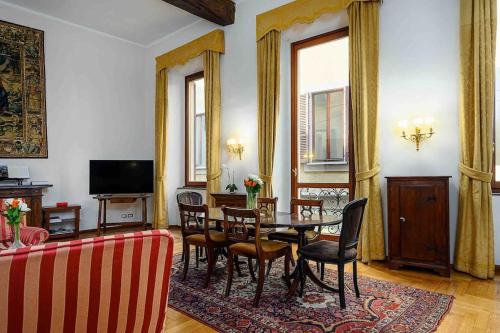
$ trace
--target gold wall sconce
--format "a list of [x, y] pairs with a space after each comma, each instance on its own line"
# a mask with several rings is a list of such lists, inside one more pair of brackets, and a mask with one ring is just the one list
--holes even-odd
[[235, 155], [239, 155], [238, 156], [241, 161], [242, 157], [242, 154], [244, 150], [244, 141], [245, 140], [232, 138], [227, 140], [227, 148], [229, 152]]
[[426, 140], [432, 137], [435, 133], [433, 127], [434, 119], [430, 117], [426, 118], [417, 118], [413, 119], [411, 126], [409, 120], [403, 120], [399, 122], [399, 126], [402, 131], [402, 138], [409, 141], [413, 142], [416, 146], [416, 150], [419, 152], [422, 141]]

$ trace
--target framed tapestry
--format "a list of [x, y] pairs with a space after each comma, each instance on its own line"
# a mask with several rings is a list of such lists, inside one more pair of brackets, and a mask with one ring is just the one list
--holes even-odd
[[48, 155], [45, 96], [44, 35], [43, 31], [6, 22], [0, 20], [0, 158], [46, 158]]

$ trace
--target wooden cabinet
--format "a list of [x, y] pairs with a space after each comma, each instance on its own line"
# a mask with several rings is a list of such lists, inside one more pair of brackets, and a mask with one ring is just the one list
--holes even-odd
[[244, 193], [231, 193], [225, 192], [227, 193], [211, 193], [211, 195], [215, 200], [215, 207], [219, 207], [223, 205], [230, 207], [246, 208], [246, 194]]
[[7, 186], [0, 186], [0, 199], [15, 198], [23, 198], [26, 202], [31, 211], [26, 214], [27, 222], [27, 226], [42, 227], [42, 197], [43, 195], [42, 190], [53, 186], [51, 185], [19, 185], [21, 186], [13, 185], [9, 185]]
[[[81, 205], [68, 205], [70, 206], [63, 207], [51, 206], [43, 207], [43, 226], [49, 233], [50, 239], [71, 238], [78, 238], [79, 236], [80, 215]], [[56, 220], [51, 219], [55, 216]], [[67, 214], [64, 216], [60, 215], [62, 214]]]
[[449, 222], [449, 177], [387, 177], [389, 256], [390, 268], [395, 269], [405, 265], [432, 269], [445, 277], [450, 275]]

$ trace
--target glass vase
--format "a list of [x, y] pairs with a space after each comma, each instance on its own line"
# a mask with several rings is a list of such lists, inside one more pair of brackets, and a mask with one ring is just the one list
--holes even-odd
[[20, 240], [20, 223], [17, 223], [13, 225], [12, 226], [14, 237], [13, 243], [10, 245], [9, 249], [16, 249], [25, 247], [25, 246]]
[[255, 192], [247, 192], [246, 207], [248, 209], [256, 209], [257, 207], [257, 193]]

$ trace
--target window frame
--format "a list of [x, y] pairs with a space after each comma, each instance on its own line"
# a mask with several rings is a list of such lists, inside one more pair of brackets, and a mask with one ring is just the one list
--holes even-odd
[[298, 85], [298, 54], [301, 49], [344, 38], [349, 36], [349, 27], [346, 27], [295, 42], [291, 44], [291, 141], [292, 148], [291, 151], [291, 193], [292, 197], [297, 196], [300, 188], [308, 187], [311, 188], [349, 188], [349, 199], [353, 201], [355, 190], [355, 171], [353, 130], [352, 115], [352, 103], [350, 85], [346, 91], [348, 95], [348, 109], [347, 116], [348, 122], [347, 127], [348, 131], [347, 135], [348, 139], [348, 145], [347, 160], [349, 164], [349, 183], [304, 183], [299, 181], [293, 170], [298, 170], [298, 153], [299, 155], [298, 140], [298, 112], [297, 101], [299, 96], [297, 91]]
[[[314, 160], [308, 163], [313, 164], [349, 164], [349, 159], [346, 152], [350, 151], [349, 146], [349, 135], [350, 111], [347, 112], [345, 122], [341, 125], [344, 129], [343, 158], [331, 158], [331, 130], [332, 126], [331, 113], [331, 94], [337, 92], [342, 91], [344, 95], [344, 102], [350, 103], [350, 99], [348, 95], [349, 89], [341, 88], [319, 91], [311, 93], [311, 100], [312, 138], [312, 150], [316, 151], [315, 119], [316, 113], [315, 104], [316, 106], [315, 96], [320, 95], [326, 95], [326, 106], [327, 128], [326, 132], [327, 136], [326, 140], [327, 144], [326, 152], [328, 157], [324, 160]], [[349, 108], [351, 106], [348, 105], [345, 107]]]
[[190, 180], [190, 156], [191, 154], [189, 142], [190, 142], [191, 131], [189, 119], [190, 115], [189, 105], [190, 106], [189, 86], [191, 82], [204, 78], [204, 71], [200, 71], [185, 77], [185, 143], [184, 141], [185, 149], [185, 159], [184, 163], [185, 169], [185, 187], [206, 187], [207, 183], [206, 181], [202, 182]]

